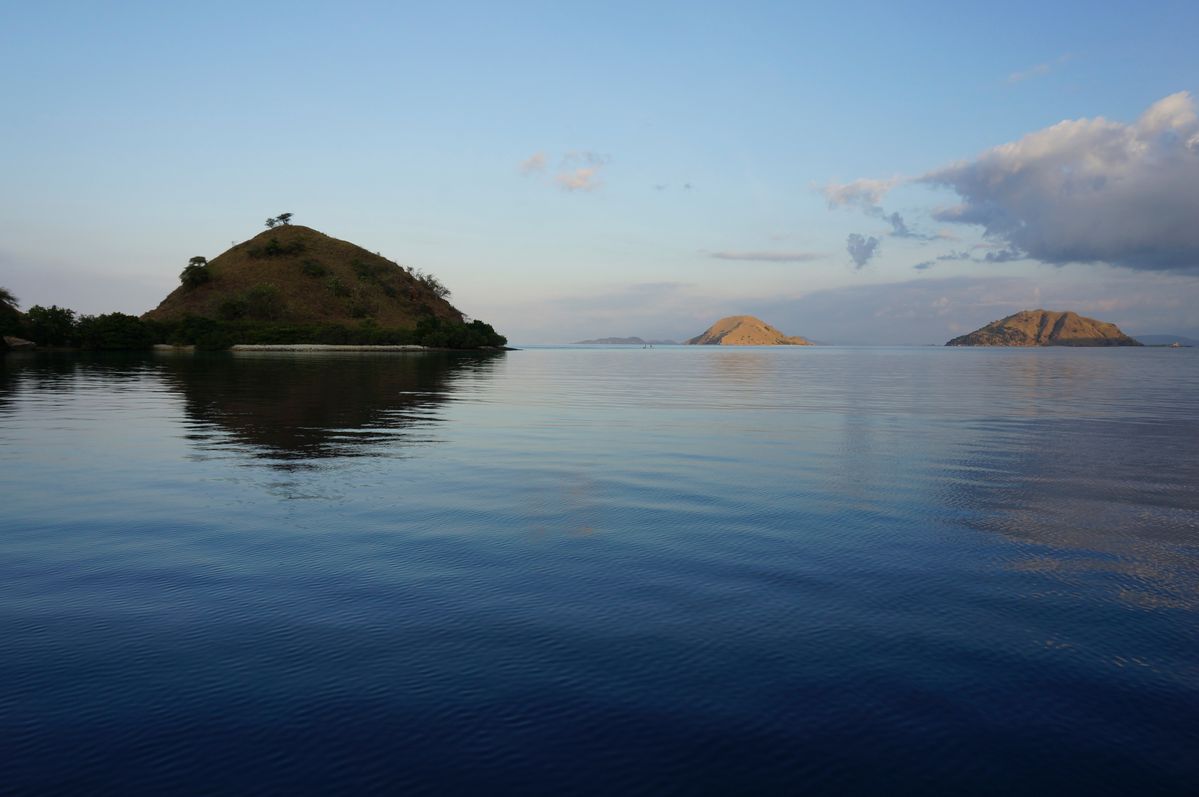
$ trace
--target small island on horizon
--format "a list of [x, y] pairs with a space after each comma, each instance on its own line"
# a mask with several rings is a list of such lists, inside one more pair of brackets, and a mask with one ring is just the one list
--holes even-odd
[[1142, 346], [1141, 342], [1125, 334], [1115, 325], [1079, 315], [1071, 311], [1053, 311], [1039, 309], [1021, 311], [998, 320], [970, 333], [952, 339], [944, 345], [952, 347], [967, 346], [998, 346], [1021, 347], [1057, 346], [1089, 347]]
[[677, 341], [662, 339], [645, 339], [636, 336], [632, 337], [608, 337], [588, 340], [576, 341], [573, 345], [629, 345], [633, 346], [640, 345], [680, 345]]
[[806, 346], [815, 344], [803, 337], [789, 336], [758, 318], [748, 315], [736, 315], [720, 319], [699, 335], [686, 341], [686, 345], [740, 345], [749, 346], [772, 345], [791, 345]]

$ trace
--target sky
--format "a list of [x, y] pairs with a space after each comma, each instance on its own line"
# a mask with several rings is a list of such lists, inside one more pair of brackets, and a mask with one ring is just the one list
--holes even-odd
[[265, 218], [287, 211], [301, 223], [439, 276], [462, 311], [492, 323], [514, 342], [564, 342], [604, 336], [690, 338], [724, 315], [753, 313], [786, 332], [830, 343], [935, 344], [1022, 309], [1072, 310], [1119, 324], [1127, 333], [1199, 334], [1199, 3], [752, 3], [72, 3], [0, 1], [0, 282], [27, 306], [56, 304], [87, 313], [147, 311], [173, 288], [190, 256], [214, 256], [261, 231]]

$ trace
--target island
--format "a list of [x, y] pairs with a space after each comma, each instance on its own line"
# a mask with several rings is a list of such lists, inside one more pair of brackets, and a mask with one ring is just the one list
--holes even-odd
[[750, 346], [773, 345], [793, 345], [802, 346], [813, 345], [812, 342], [802, 337], [786, 335], [776, 328], [753, 316], [745, 315], [737, 315], [723, 318], [713, 324], [703, 333], [686, 341], [687, 345], [741, 345]]
[[643, 346], [648, 345], [679, 345], [677, 341], [661, 339], [646, 339], [635, 337], [610, 337], [579, 341], [571, 345], [639, 345]]
[[1110, 346], [1142, 346], [1140, 342], [1125, 334], [1114, 324], [1091, 319], [1070, 311], [1052, 311], [1039, 309], [1022, 311], [990, 323], [979, 329], [948, 341], [945, 346], [999, 346], [1022, 347], [1059, 346], [1091, 347]]

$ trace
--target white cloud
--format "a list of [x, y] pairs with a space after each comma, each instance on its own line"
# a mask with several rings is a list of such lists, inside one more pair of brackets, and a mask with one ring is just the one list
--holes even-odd
[[864, 178], [841, 184], [831, 182], [817, 188], [825, 196], [830, 208], [852, 206], [869, 212], [877, 208], [887, 193], [902, 181], [898, 176], [887, 179], [874, 179]]
[[[609, 156], [586, 150], [572, 150], [563, 155], [555, 172], [548, 180], [566, 192], [591, 191], [601, 186], [600, 171], [610, 160]], [[544, 152], [538, 151], [520, 164], [519, 170], [527, 176], [546, 173], [550, 157]]]
[[546, 169], [547, 158], [544, 152], [539, 151], [535, 153], [521, 163], [519, 168], [521, 172], [527, 175], [542, 172]]
[[1007, 82], [1012, 84], [1022, 82], [1031, 78], [1042, 76], [1048, 74], [1061, 65], [1071, 60], [1072, 54], [1065, 54], [1060, 56], [1052, 61], [1040, 63], [1023, 70], [1011, 73], [1007, 78]]
[[1053, 264], [1105, 262], [1134, 269], [1199, 272], [1199, 121], [1191, 95], [1182, 91], [1156, 102], [1132, 125], [1098, 118], [1065, 121], [986, 151], [973, 160], [959, 162], [920, 177], [919, 182], [948, 187], [960, 195], [961, 204], [933, 214], [940, 221], [982, 225], [987, 236], [1004, 244], [1007, 260], [1022, 255]]
[[844, 207], [857, 208], [872, 217], [881, 219], [891, 226], [887, 236], [927, 241], [935, 240], [938, 236], [925, 235], [910, 228], [903, 217], [897, 212], [887, 213], [881, 206], [881, 201], [894, 188], [908, 180], [895, 176], [888, 179], [860, 179], [844, 184], [834, 183], [818, 186], [818, 190], [824, 195], [830, 208]]
[[602, 184], [598, 177], [599, 166], [589, 166], [560, 172], [554, 176], [555, 183], [565, 191], [590, 191]]

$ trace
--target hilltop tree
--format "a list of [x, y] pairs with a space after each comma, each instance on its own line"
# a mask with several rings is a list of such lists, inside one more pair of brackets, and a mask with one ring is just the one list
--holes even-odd
[[273, 228], [279, 223], [277, 219], [273, 217], [271, 217], [266, 220], [265, 225], [268, 228]]
[[276, 218], [277, 222], [282, 225], [288, 225], [293, 215], [293, 213], [288, 212], [279, 214]]
[[209, 271], [207, 258], [200, 256], [195, 256], [190, 259], [187, 265], [180, 275], [180, 279], [183, 285], [190, 289], [198, 286], [207, 282], [211, 279], [211, 275]]

